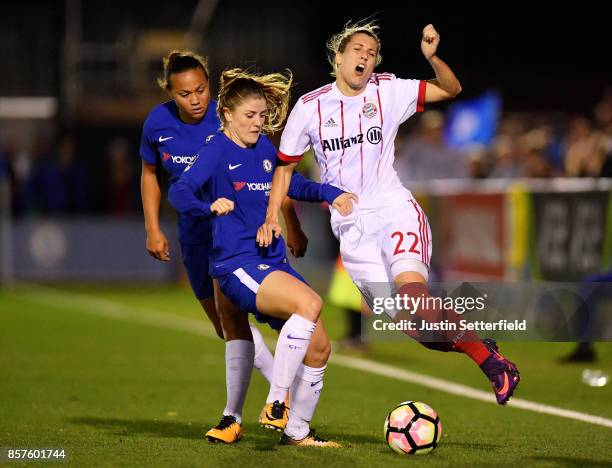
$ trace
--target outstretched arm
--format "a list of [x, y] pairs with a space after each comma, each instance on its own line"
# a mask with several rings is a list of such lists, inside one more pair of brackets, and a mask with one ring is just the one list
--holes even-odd
[[319, 183], [308, 179], [295, 171], [291, 177], [288, 195], [283, 202], [282, 207], [283, 215], [287, 225], [287, 244], [294, 256], [299, 257], [303, 256], [307, 246], [308, 240], [301, 228], [301, 226], [293, 205], [292, 199], [321, 203], [326, 202], [331, 205], [336, 209], [344, 216], [349, 215], [352, 209], [352, 203], [358, 199], [354, 194], [346, 193], [342, 190], [332, 185]]
[[298, 163], [290, 163], [286, 164], [279, 162], [276, 167], [272, 181], [272, 186], [269, 199], [265, 222], [259, 229], [257, 233], [256, 240], [259, 246], [265, 247], [271, 244], [273, 237], [278, 238], [282, 231], [279, 221], [279, 214], [283, 201], [286, 197], [288, 192], [293, 172]]
[[461, 85], [451, 68], [441, 59], [436, 54], [440, 40], [440, 36], [432, 25], [428, 24], [423, 31], [423, 36], [421, 42], [421, 47], [423, 54], [430, 64], [436, 75], [436, 79], [428, 81], [425, 93], [425, 102], [436, 102], [451, 99], [457, 96], [462, 90]]
[[[354, 202], [358, 201], [358, 197], [351, 193], [347, 193], [340, 189], [330, 184], [323, 184], [312, 181], [297, 173], [292, 173], [289, 177], [289, 185], [287, 189], [288, 195], [293, 199], [315, 202], [327, 202], [343, 216], [349, 215], [352, 211]], [[278, 221], [278, 214], [275, 219], [267, 216], [266, 221], [258, 230], [256, 240], [259, 246], [266, 247], [271, 244], [273, 237], [278, 238], [282, 231]], [[274, 185], [277, 175], [275, 171], [270, 199], [274, 190]], [[285, 173], [277, 179], [284, 183], [286, 174]], [[268, 216], [270, 213], [270, 203], [269, 201], [268, 212]]]
[[346, 192], [330, 184], [316, 182], [308, 179], [298, 173], [294, 173], [291, 178], [288, 192], [288, 196], [293, 199], [320, 203], [325, 202], [329, 204], [343, 216], [347, 216], [352, 212], [353, 206], [353, 202], [358, 202], [358, 197], [354, 194]]

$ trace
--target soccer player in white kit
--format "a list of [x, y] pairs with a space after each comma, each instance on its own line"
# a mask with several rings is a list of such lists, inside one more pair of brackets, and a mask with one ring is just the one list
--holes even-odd
[[[360, 22], [347, 27], [328, 41], [329, 58], [336, 80], [300, 97], [290, 115], [282, 135], [278, 156], [280, 160], [274, 176], [266, 220], [259, 230], [257, 240], [262, 247], [269, 245], [273, 237], [281, 234], [278, 219], [281, 203], [287, 193], [291, 174], [305, 152], [312, 147], [324, 183], [331, 184], [359, 196], [352, 213], [344, 218], [337, 210], [331, 210], [331, 227], [340, 244], [340, 251], [345, 267], [367, 302], [371, 297], [373, 284], [395, 284], [398, 293], [428, 297], [427, 284], [432, 247], [430, 227], [426, 216], [410, 192], [401, 183], [393, 167], [395, 138], [400, 125], [416, 112], [422, 112], [426, 103], [452, 99], [461, 91], [461, 85], [448, 65], [435, 54], [441, 38], [431, 23], [424, 28], [421, 46], [423, 54], [434, 70], [436, 78], [428, 81], [398, 78], [390, 73], [374, 73], [374, 69], [381, 61], [378, 26], [372, 23]], [[472, 331], [455, 332], [447, 331], [440, 342], [419, 341], [424, 345], [435, 350], [465, 352], [477, 363], [490, 380], [498, 403], [507, 403], [520, 379], [516, 366], [501, 356], [494, 341], [481, 339]], [[458, 315], [439, 310], [417, 311], [417, 317], [427, 321], [456, 320]]]

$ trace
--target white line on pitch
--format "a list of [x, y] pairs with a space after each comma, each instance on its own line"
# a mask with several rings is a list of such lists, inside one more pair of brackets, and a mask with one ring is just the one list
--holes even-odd
[[[370, 360], [343, 355], [336, 355], [331, 359], [333, 363], [383, 376], [416, 384], [455, 395], [497, 404], [493, 394], [464, 385], [414, 372], [392, 366], [379, 363]], [[612, 428], [612, 420], [606, 418], [538, 403], [513, 397], [509, 402], [507, 406], [571, 419]]]
[[[33, 294], [19, 295], [21, 299], [119, 320], [150, 325], [156, 327], [176, 330], [211, 338], [218, 338], [208, 322], [142, 308], [124, 305], [113, 301], [79, 293], [68, 292], [44, 286], [29, 284], [23, 287], [17, 287], [15, 291], [29, 290]], [[334, 354], [329, 361], [333, 364], [419, 385], [455, 395], [496, 404], [494, 396], [490, 393], [461, 384], [361, 358], [338, 354]], [[612, 420], [602, 417], [565, 409], [513, 397], [508, 406], [544, 414], [567, 418], [602, 426], [612, 428]]]

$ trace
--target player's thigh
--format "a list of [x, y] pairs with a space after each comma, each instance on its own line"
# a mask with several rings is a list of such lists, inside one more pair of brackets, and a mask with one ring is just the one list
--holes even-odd
[[359, 286], [364, 283], [375, 282], [387, 282], [389, 278], [385, 268], [384, 261], [376, 232], [366, 232], [358, 222], [351, 225], [341, 227], [339, 231], [340, 253], [344, 267], [354, 283]]
[[376, 297], [387, 297], [392, 293], [391, 286], [393, 279], [388, 270], [383, 257], [378, 235], [375, 225], [372, 229], [364, 230], [363, 225], [369, 221], [373, 226], [375, 221], [364, 216], [359, 223], [346, 227], [342, 227], [339, 232], [340, 252], [345, 269], [359, 290], [364, 301], [372, 308]]
[[318, 294], [307, 285], [306, 283], [285, 271], [280, 270], [276, 270], [267, 275], [260, 285], [256, 297], [256, 304], [258, 311], [264, 314], [281, 319], [288, 319], [292, 314], [296, 313], [311, 321], [317, 322], [322, 306], [322, 301]]
[[247, 264], [230, 273], [223, 275], [218, 278], [218, 284], [224, 295], [239, 309], [243, 311], [254, 315], [257, 321], [261, 323], [268, 323], [272, 329], [280, 330], [284, 324], [284, 320], [261, 313], [257, 308], [256, 303], [256, 299], [259, 288], [266, 276], [279, 267], [272, 267], [268, 265], [261, 264], [257, 265]]
[[[392, 278], [397, 280], [402, 273], [411, 272], [418, 274], [426, 281], [428, 277], [430, 259], [432, 251], [431, 232], [426, 215], [415, 200], [406, 200], [393, 207], [389, 211], [385, 225], [380, 234], [381, 249]], [[417, 275], [412, 275], [417, 279]]]
[[223, 293], [216, 278], [214, 281], [214, 296], [216, 307], [221, 323], [226, 341], [230, 341], [239, 339], [244, 340], [251, 341], [252, 337], [247, 314], [234, 305]]

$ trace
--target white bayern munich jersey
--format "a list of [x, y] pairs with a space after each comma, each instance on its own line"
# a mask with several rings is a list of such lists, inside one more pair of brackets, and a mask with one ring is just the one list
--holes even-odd
[[392, 73], [375, 73], [371, 78], [361, 94], [349, 97], [342, 94], [333, 82], [300, 97], [291, 112], [282, 135], [278, 156], [282, 161], [293, 162], [299, 161], [305, 152], [312, 147], [320, 172], [322, 182], [334, 185], [359, 196], [359, 208], [374, 208], [383, 204], [388, 197], [402, 192], [411, 199], [411, 194], [402, 185], [393, 167], [394, 155], [394, 142], [399, 126], [416, 112], [422, 112], [424, 108], [426, 81], [396, 78]]

